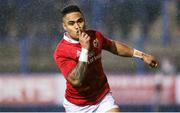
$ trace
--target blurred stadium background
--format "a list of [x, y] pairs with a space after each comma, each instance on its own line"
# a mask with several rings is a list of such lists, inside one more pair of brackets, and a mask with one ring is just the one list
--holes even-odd
[[88, 25], [88, 28], [100, 31], [107, 37], [118, 40], [138, 49], [154, 55], [158, 58], [160, 65], [157, 69], [151, 69], [141, 61], [137, 59], [117, 57], [107, 52], [103, 51], [103, 63], [104, 69], [107, 74], [110, 85], [114, 96], [122, 111], [147, 111], [145, 112], [154, 111], [180, 111], [180, 78], [179, 74], [180, 66], [180, 13], [180, 0], [95, 0], [0, 0], [0, 112], [10, 111], [49, 111], [59, 111], [63, 112], [62, 101], [64, 92], [65, 84], [63, 77], [57, 68], [53, 59], [53, 53], [57, 43], [59, 42], [62, 37], [63, 32], [59, 12], [63, 6], [71, 3], [79, 5], [82, 9]]

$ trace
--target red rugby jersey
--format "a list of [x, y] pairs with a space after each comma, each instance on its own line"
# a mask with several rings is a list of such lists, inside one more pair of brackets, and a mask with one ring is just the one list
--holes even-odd
[[[83, 84], [80, 88], [75, 88], [67, 81], [66, 80], [66, 85], [65, 98], [72, 103], [78, 105], [92, 105], [97, 103], [101, 101], [101, 100], [110, 90], [105, 73], [104, 73], [101, 61], [101, 53], [103, 48], [107, 47], [112, 45], [112, 41], [106, 38], [99, 32], [91, 30], [86, 31], [86, 32], [91, 38], [90, 42], [91, 44], [90, 49], [88, 53], [88, 68], [84, 83]], [[67, 78], [68, 75], [77, 64], [79, 62], [79, 58], [81, 50], [81, 46], [79, 42], [71, 39], [65, 33], [63, 38], [58, 44], [54, 53], [54, 58], [57, 65], [64, 77]]]

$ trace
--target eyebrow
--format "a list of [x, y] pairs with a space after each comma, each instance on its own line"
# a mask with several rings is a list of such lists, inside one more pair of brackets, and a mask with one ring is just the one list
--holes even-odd
[[82, 16], [81, 18], [80, 18], [75, 21], [71, 21], [73, 20], [68, 21], [68, 23], [78, 22], [79, 20], [83, 20]]
[[75, 23], [75, 21], [68, 21], [68, 23]]

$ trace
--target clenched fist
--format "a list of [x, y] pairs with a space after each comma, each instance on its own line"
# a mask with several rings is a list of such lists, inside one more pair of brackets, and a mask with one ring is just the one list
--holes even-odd
[[152, 56], [147, 54], [144, 54], [142, 58], [142, 60], [150, 66], [150, 67], [155, 68], [158, 66], [158, 62], [155, 58], [155, 57]]

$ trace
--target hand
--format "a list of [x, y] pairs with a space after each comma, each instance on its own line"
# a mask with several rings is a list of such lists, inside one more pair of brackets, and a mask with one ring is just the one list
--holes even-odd
[[158, 62], [153, 56], [146, 54], [144, 54], [142, 60], [150, 66], [150, 67], [155, 68], [158, 66]]
[[79, 41], [81, 45], [81, 47], [86, 49], [89, 50], [90, 46], [90, 36], [86, 33], [82, 31], [78, 31], [79, 39]]

